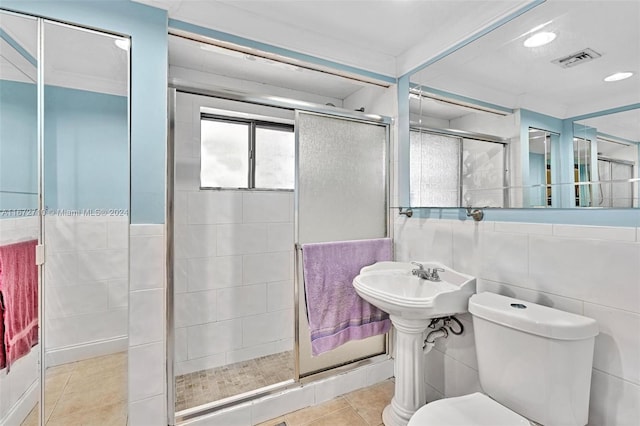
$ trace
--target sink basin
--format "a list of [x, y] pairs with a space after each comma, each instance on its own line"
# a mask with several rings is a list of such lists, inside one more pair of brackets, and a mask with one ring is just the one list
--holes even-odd
[[437, 262], [420, 262], [425, 268], [440, 268], [445, 270], [439, 273], [441, 281], [431, 281], [414, 276], [411, 271], [417, 267], [407, 262], [379, 262], [373, 265], [364, 267], [353, 282], [356, 292], [364, 299], [370, 303], [393, 316], [410, 319], [425, 319], [452, 315], [467, 311], [468, 300], [471, 295], [475, 293], [476, 281], [474, 277], [457, 272]]
[[406, 426], [410, 418], [426, 401], [426, 392], [424, 378], [424, 369], [425, 333], [430, 323], [430, 319], [467, 312], [468, 300], [476, 291], [476, 278], [457, 272], [437, 262], [420, 262], [424, 268], [440, 268], [445, 271], [439, 273], [440, 281], [431, 281], [412, 275], [412, 271], [416, 266], [407, 262], [379, 262], [373, 265], [362, 268], [359, 275], [353, 280], [354, 289], [365, 300], [389, 314], [395, 330], [395, 356], [394, 371], [396, 379], [394, 396], [391, 402], [383, 411], [383, 423], [387, 426]]

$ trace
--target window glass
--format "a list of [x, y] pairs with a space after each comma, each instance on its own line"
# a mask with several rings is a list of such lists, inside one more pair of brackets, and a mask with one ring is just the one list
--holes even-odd
[[224, 121], [203, 119], [201, 123], [201, 187], [210, 188], [224, 187], [229, 188], [248, 188], [249, 164], [249, 133], [250, 127], [248, 123], [240, 123]]
[[273, 128], [257, 127], [255, 133], [255, 187], [267, 189], [294, 189], [295, 152], [294, 132], [288, 129], [277, 129]]

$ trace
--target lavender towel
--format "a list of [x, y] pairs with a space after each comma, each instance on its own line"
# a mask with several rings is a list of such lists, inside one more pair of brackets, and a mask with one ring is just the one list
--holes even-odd
[[384, 333], [390, 329], [391, 324], [387, 314], [365, 301], [357, 295], [352, 283], [354, 278], [358, 275], [362, 267], [373, 264], [378, 261], [392, 260], [392, 242], [390, 238], [365, 240], [307, 244], [303, 245], [303, 263], [307, 310], [311, 336], [312, 355], [317, 355], [335, 348], [351, 340], [357, 340]]

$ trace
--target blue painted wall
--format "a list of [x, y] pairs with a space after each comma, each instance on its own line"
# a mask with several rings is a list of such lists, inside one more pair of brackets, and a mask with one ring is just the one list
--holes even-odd
[[45, 104], [44, 113], [44, 146], [45, 206], [52, 209], [128, 209], [129, 199], [129, 155], [127, 122], [128, 116], [127, 97], [50, 86], [46, 86], [44, 93]]
[[131, 223], [164, 223], [165, 187], [166, 132], [168, 47], [167, 36], [167, 16], [165, 11], [125, 0], [64, 1], [46, 0], [35, 1], [12, 0], [0, 0], [0, 7], [16, 11], [54, 19], [124, 35], [131, 35], [131, 175]]
[[[38, 201], [37, 194], [38, 189], [37, 162], [38, 155], [37, 136], [37, 89], [35, 84], [12, 82], [0, 80], [0, 210], [11, 209], [36, 209]], [[18, 195], [16, 192], [27, 193]]]

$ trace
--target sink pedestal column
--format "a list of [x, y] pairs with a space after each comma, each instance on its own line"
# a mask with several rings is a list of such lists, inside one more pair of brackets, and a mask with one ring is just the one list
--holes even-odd
[[396, 330], [396, 339], [394, 368], [395, 378], [395, 393], [390, 405], [386, 406], [383, 412], [383, 421], [385, 426], [406, 426], [412, 415], [426, 403], [426, 394], [424, 378], [423, 337], [424, 332], [428, 326], [430, 320], [401, 318], [391, 315], [390, 318]]

